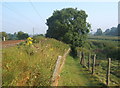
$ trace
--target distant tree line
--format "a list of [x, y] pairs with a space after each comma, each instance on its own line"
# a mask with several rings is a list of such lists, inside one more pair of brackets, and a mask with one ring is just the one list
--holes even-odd
[[106, 29], [104, 33], [101, 28], [97, 29], [97, 31], [93, 34], [96, 36], [106, 35], [107, 36], [120, 36], [120, 25], [119, 23], [117, 27], [113, 27], [110, 29]]
[[0, 32], [1, 37], [0, 37], [3, 41], [3, 38], [4, 36], [6, 40], [23, 40], [29, 37], [29, 35], [28, 34], [21, 31], [20, 30], [17, 34], [16, 32], [13, 34], [4, 32]]
[[[5, 40], [22, 40], [27, 39], [30, 35], [27, 33], [20, 31], [18, 32], [16, 34], [16, 32], [13, 34], [4, 32], [0, 32], [0, 38], [2, 41], [4, 36], [5, 38]], [[42, 34], [37, 34], [39, 35], [34, 35], [37, 36], [45, 36]]]

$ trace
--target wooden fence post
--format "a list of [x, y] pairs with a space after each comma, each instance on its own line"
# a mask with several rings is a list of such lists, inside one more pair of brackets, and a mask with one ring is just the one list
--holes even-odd
[[88, 59], [88, 70], [90, 70], [90, 60], [91, 54], [89, 52]]
[[109, 85], [110, 81], [110, 68], [111, 58], [108, 58], [108, 64], [107, 71], [106, 80], [106, 84]]
[[92, 71], [93, 76], [95, 72], [95, 64], [96, 54], [94, 54], [93, 60]]
[[80, 64], [84, 65], [84, 52], [82, 52], [81, 57], [81, 59]]
[[58, 76], [59, 78], [59, 72], [60, 64], [62, 57], [63, 56], [58, 56], [58, 57], [55, 68], [53, 73], [52, 80], [52, 86], [56, 86], [57, 82], [57, 80], [56, 80]]
[[79, 59], [81, 64], [81, 56], [82, 58], [81, 54], [82, 55], [80, 51], [79, 54]]

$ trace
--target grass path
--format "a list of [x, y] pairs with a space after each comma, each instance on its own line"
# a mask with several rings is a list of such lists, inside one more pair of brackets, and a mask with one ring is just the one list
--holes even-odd
[[84, 68], [79, 64], [79, 60], [78, 59], [74, 59], [70, 56], [67, 56], [65, 64], [62, 71], [60, 75], [60, 78], [58, 86], [101, 86], [105, 85], [101, 83], [98, 79], [99, 78], [97, 78], [90, 73], [90, 71], [89, 71], [85, 68]]

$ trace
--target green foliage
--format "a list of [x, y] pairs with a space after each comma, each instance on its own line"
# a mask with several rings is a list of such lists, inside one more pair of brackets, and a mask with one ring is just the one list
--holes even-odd
[[100, 27], [98, 30], [97, 28], [97, 32], [93, 35], [98, 36], [102, 35], [102, 31]]
[[30, 36], [28, 34], [21, 31], [20, 30], [17, 34], [17, 36], [19, 40], [26, 39]]
[[[111, 57], [111, 58], [120, 60], [120, 55], [119, 57], [120, 50], [120, 46], [119, 41], [111, 41], [110, 39], [106, 40], [103, 39], [105, 38], [101, 39], [97, 38], [99, 39], [93, 39], [95, 40], [91, 39], [89, 40], [88, 44], [89, 46], [93, 51], [94, 52], [98, 55], [97, 56], [99, 59], [104, 58], [105, 59]], [[113, 38], [111, 37], [111, 39], [115, 39]], [[90, 49], [88, 47], [85, 48]], [[100, 38], [102, 38], [101, 36]]]
[[2, 72], [2, 78], [3, 76], [2, 82], [2, 86], [50, 86], [51, 84], [51, 79], [54, 69], [57, 59], [58, 55], [62, 55], [61, 56], [68, 50], [69, 46], [61, 42], [54, 39], [44, 38], [39, 38], [39, 43], [33, 43], [33, 45], [29, 46], [27, 46], [22, 43], [20, 44], [22, 45], [6, 48], [2, 50], [3, 55]]
[[6, 40], [8, 40], [8, 36], [6, 32], [0, 32], [0, 37], [2, 41], [4, 36]]
[[80, 10], [80, 11], [76, 9], [70, 8], [65, 8], [61, 10], [58, 10], [54, 11], [53, 15], [47, 19], [47, 23], [46, 23], [48, 27], [47, 34], [46, 32], [46, 37], [54, 38], [56, 39], [64, 42], [71, 45], [73, 47], [71, 48], [81, 46], [83, 45], [89, 31], [90, 27], [91, 27], [89, 23], [86, 22], [86, 18], [89, 16], [84, 12], [86, 11]]
[[119, 23], [117, 28], [118, 36], [120, 36], [120, 25]]
[[98, 31], [93, 35], [95, 35], [99, 36], [99, 35], [112, 36], [120, 36], [120, 28], [118, 23], [118, 27], [113, 27], [109, 29], [106, 29], [105, 32], [102, 33], [102, 30], [98, 30], [100, 31], [96, 30]]
[[9, 33], [8, 36], [8, 40], [18, 40], [16, 32], [13, 34]]
[[95, 40], [103, 40], [116, 41], [120, 41], [120, 37], [118, 36], [89, 36], [88, 39]]
[[20, 46], [25, 45], [27, 43], [25, 42], [21, 42], [17, 45]]
[[33, 43], [39, 43], [40, 41], [41, 40], [45, 38], [46, 37], [41, 36], [37, 35], [39, 36], [33, 36]]
[[88, 49], [84, 47], [85, 48], [81, 47], [77, 47], [77, 52], [84, 52], [86, 54], [91, 53], [91, 50]]
[[112, 27], [110, 31], [107, 35], [119, 36], [118, 35], [118, 29], [116, 27]]

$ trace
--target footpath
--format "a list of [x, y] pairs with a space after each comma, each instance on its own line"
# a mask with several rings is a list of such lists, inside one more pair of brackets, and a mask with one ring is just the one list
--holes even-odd
[[85, 68], [84, 68], [79, 64], [79, 60], [78, 58], [74, 58], [69, 55], [66, 57], [66, 60], [61, 73], [60, 76], [60, 78], [58, 82], [58, 86], [104, 86], [104, 84], [99, 81], [98, 78], [97, 78], [90, 73], [90, 71], [89, 71]]

